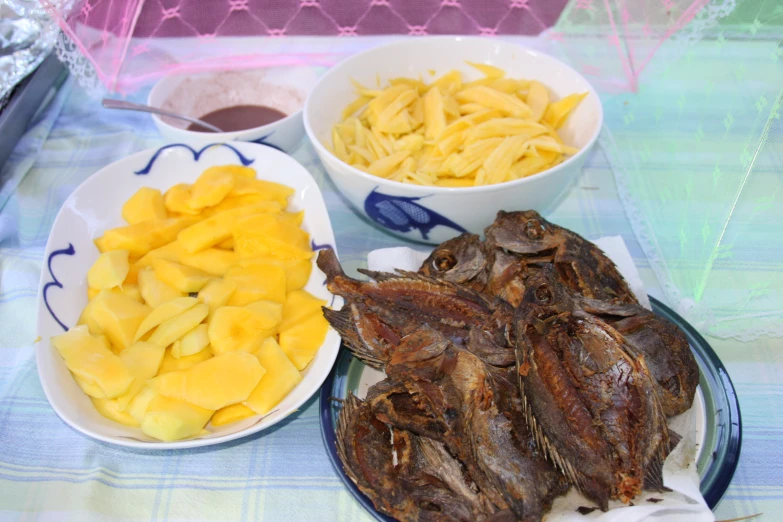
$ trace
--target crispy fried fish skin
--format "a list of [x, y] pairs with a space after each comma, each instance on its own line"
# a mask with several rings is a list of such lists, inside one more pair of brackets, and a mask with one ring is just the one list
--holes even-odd
[[561, 280], [574, 291], [587, 297], [617, 302], [638, 304], [634, 294], [613, 263], [600, 249], [574, 232], [551, 223], [532, 210], [512, 212], [500, 211], [494, 223], [485, 230], [487, 246], [523, 256], [550, 255]]
[[644, 359], [619, 333], [606, 323], [581, 311], [556, 312], [551, 308], [525, 303], [517, 309], [516, 321], [520, 380], [526, 417], [539, 445], [576, 487], [604, 510], [608, 509], [608, 499], [619, 499], [627, 503], [641, 492], [643, 486], [662, 489], [662, 464], [669, 450], [669, 434], [659, 397]]
[[391, 428], [376, 418], [368, 404], [351, 394], [344, 402], [336, 433], [338, 453], [348, 476], [371, 500], [377, 509], [402, 521], [469, 521], [483, 519], [491, 513], [481, 499], [474, 486], [465, 480], [461, 466], [445, 449], [440, 442], [418, 437], [409, 432]]
[[463, 285], [480, 292], [486, 290], [489, 268], [492, 263], [492, 252], [485, 248], [484, 244], [477, 235], [465, 233], [438, 245], [423, 263], [418, 273]]
[[558, 312], [581, 309], [607, 322], [625, 338], [627, 342], [643, 355], [651, 374], [655, 381], [665, 415], [672, 416], [682, 413], [691, 407], [699, 381], [699, 368], [684, 333], [674, 324], [639, 305], [610, 302], [587, 298], [574, 294], [560, 283], [552, 267], [545, 267], [527, 279], [528, 290], [525, 295], [525, 301], [549, 308]]
[[[490, 366], [468, 351], [453, 345], [437, 331], [424, 327], [402, 340], [386, 368], [390, 380], [403, 383], [411, 395], [416, 397], [406, 404], [415, 403], [417, 415], [431, 419], [422, 425], [435, 423], [436, 429], [427, 433], [443, 429], [442, 440], [450, 452], [464, 465], [467, 472], [480, 491], [499, 510], [509, 509], [521, 520], [537, 520], [550, 509], [553, 498], [567, 489], [558, 474], [546, 460], [531, 448], [530, 440], [520, 440], [512, 422], [499, 407]], [[394, 424], [394, 417], [383, 417]]]

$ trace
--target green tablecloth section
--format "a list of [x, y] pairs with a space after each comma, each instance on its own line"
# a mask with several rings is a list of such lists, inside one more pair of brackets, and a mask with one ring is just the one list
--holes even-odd
[[[133, 152], [163, 144], [147, 115], [105, 111], [70, 81], [38, 116], [0, 174], [0, 425], [0, 520], [342, 520], [369, 520], [368, 514], [352, 499], [331, 466], [320, 437], [317, 396], [308, 401], [300, 411], [269, 430], [235, 442], [198, 450], [153, 452], [127, 450], [91, 440], [66, 426], [47, 404], [37, 375], [34, 358], [36, 298], [45, 243], [52, 223], [60, 207], [71, 191], [95, 171]], [[783, 339], [762, 337], [750, 343], [707, 337], [729, 370], [740, 398], [744, 426], [742, 455], [734, 480], [715, 513], [719, 520], [764, 512], [763, 520], [781, 520], [783, 509], [783, 419], [779, 406], [783, 387]], [[607, 152], [614, 154], [609, 134], [590, 156], [578, 183], [548, 218], [589, 238], [621, 234], [627, 244], [650, 294], [666, 300], [655, 272], [634, 232], [620, 198]], [[303, 142], [293, 155], [312, 173], [323, 191], [337, 239], [337, 247], [349, 270], [364, 265], [368, 250], [401, 245], [400, 240], [385, 234], [353, 213], [325, 175], [310, 144]], [[632, 107], [635, 121], [655, 120], [658, 110], [676, 107], [677, 99], [662, 100], [659, 105], [642, 103], [643, 95], [605, 96], [607, 123], [619, 148], [631, 141], [648, 144], [656, 178], [676, 183], [680, 166], [666, 160], [671, 137], [653, 124], [626, 133], [627, 106]], [[662, 85], [692, 101], [704, 95], [704, 87], [695, 80], [663, 79]], [[706, 143], [689, 167], [711, 170], [725, 145], [719, 141]], [[750, 42], [736, 47], [726, 44], [737, 64], [754, 60], [761, 51]], [[753, 126], [755, 113], [733, 112], [733, 125]], [[672, 279], [686, 277], [689, 264], [666, 265]], [[776, 236], [752, 236], [752, 245], [783, 238], [778, 220]], [[626, 177], [649, 175], [652, 170], [642, 164], [638, 170], [626, 169], [620, 174]], [[674, 212], [667, 217], [674, 228], [690, 217]], [[779, 265], [762, 267], [779, 282], [782, 272]], [[724, 266], [728, 270], [743, 270], [742, 263]], [[701, 44], [692, 48], [698, 60]], [[706, 119], [701, 128], [713, 125]]]

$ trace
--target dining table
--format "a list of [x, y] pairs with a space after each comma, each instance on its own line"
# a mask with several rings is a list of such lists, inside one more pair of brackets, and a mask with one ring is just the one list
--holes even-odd
[[[353, 497], [330, 462], [320, 429], [319, 393], [314, 395], [296, 412], [269, 429], [237, 440], [203, 448], [154, 451], [121, 447], [91, 439], [66, 425], [49, 405], [39, 380], [35, 357], [36, 343], [47, 343], [36, 334], [36, 310], [46, 242], [56, 215], [73, 190], [98, 170], [133, 153], [165, 144], [148, 114], [106, 110], [71, 77], [40, 108], [0, 172], [0, 521], [283, 521], [361, 521], [374, 519]], [[597, 145], [590, 153], [578, 180], [546, 218], [591, 239], [606, 236], [622, 236], [649, 294], [683, 313], [688, 311], [665, 290], [694, 268], [689, 264], [650, 259], [650, 236], [639, 232], [638, 213], [654, 205], [651, 193], [634, 189], [634, 181], [647, 176], [676, 183], [682, 169], [711, 173], [732, 132], [757, 125], [758, 114], [751, 111], [732, 111], [730, 128], [723, 127], [725, 100], [746, 96], [742, 81], [767, 91], [765, 114], [779, 101], [781, 73], [754, 75], [754, 61], [772, 60], [776, 43], [729, 38], [720, 46], [710, 39], [692, 43], [676, 60], [640, 74], [638, 90], [600, 90], [605, 112], [604, 130]], [[772, 331], [742, 340], [706, 321], [693, 323], [723, 362], [738, 397], [741, 411], [742, 446], [735, 473], [714, 513], [717, 520], [733, 520], [754, 515], [753, 520], [783, 521], [783, 339]], [[333, 227], [340, 259], [350, 275], [366, 265], [368, 251], [404, 245], [423, 250], [432, 247], [409, 242], [384, 232], [352, 210], [323, 169], [311, 144], [304, 137], [291, 155], [308, 170], [321, 188]], [[701, 198], [698, 186], [689, 192], [671, 192], [663, 202], [673, 219], [653, 222], [653, 234], [664, 242], [682, 235], [679, 209], [698, 207], [697, 213], [723, 212], [732, 202], [719, 198]], [[672, 149], [671, 126], [654, 124], [672, 116], [685, 122], [700, 121], [699, 150]], [[781, 195], [781, 119], [773, 113], [770, 121], [776, 165], [756, 174], [772, 194]], [[759, 265], [737, 259], [721, 264], [722, 271], [754, 271], [778, 281], [783, 269], [779, 257]], [[728, 54], [727, 68], [744, 64], [746, 80], [715, 81], [708, 97], [702, 72], [722, 68]], [[752, 238], [779, 253], [783, 230], [779, 221], [762, 223]], [[126, 94], [129, 101], [144, 103], [148, 89]], [[362, 45], [360, 37], [342, 50], [353, 52]], [[630, 164], [630, 151], [650, 161]], [[720, 283], [710, 282], [709, 290], [720, 296]]]

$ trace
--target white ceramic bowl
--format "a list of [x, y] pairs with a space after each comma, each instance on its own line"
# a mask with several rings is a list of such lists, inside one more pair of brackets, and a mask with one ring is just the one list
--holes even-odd
[[[497, 211], [531, 209], [546, 213], [577, 178], [588, 153], [599, 135], [603, 119], [603, 110], [596, 92], [584, 78], [565, 64], [545, 54], [495, 39], [471, 37], [432, 37], [405, 40], [374, 48], [350, 57], [325, 73], [316, 84], [306, 102], [304, 112], [305, 129], [330, 177], [354, 207], [375, 223], [390, 232], [411, 240], [439, 243], [463, 231], [479, 233], [494, 220]], [[332, 126], [340, 120], [342, 109], [356, 97], [351, 78], [367, 85], [376, 85], [376, 74], [383, 86], [388, 79], [401, 76], [433, 78], [429, 71], [434, 70], [438, 76], [453, 69], [461, 70], [467, 79], [478, 79], [482, 75], [465, 61], [495, 65], [504, 69], [509, 77], [539, 80], [559, 97], [578, 92], [589, 92], [559, 132], [565, 143], [580, 149], [578, 153], [551, 169], [527, 178], [495, 185], [469, 188], [424, 187], [391, 181], [367, 174], [341, 161], [326, 148], [330, 142]]]
[[[242, 164], [258, 168], [258, 177], [288, 185], [296, 191], [289, 201], [289, 210], [305, 210], [303, 227], [310, 235], [315, 248], [335, 245], [331, 224], [318, 185], [304, 168], [289, 156], [271, 148], [251, 143], [217, 144], [197, 151], [185, 145], [170, 145], [137, 153], [103, 168], [81, 184], [64, 203], [54, 222], [46, 248], [45, 257], [47, 264], [42, 271], [38, 300], [37, 332], [41, 339], [36, 345], [36, 357], [40, 379], [46, 396], [56, 413], [68, 424], [84, 434], [109, 443], [146, 449], [169, 449], [199, 447], [227, 441], [255, 433], [275, 424], [296, 410], [319, 389], [333, 366], [340, 344], [339, 334], [330, 328], [324, 343], [303, 373], [303, 380], [264, 418], [257, 417], [215, 428], [208, 426], [210, 434], [199, 438], [174, 442], [153, 441], [142, 434], [141, 429], [124, 426], [102, 417], [76, 383], [58, 352], [50, 343], [51, 337], [74, 325], [87, 302], [86, 272], [100, 254], [92, 241], [108, 228], [124, 225], [121, 215], [122, 204], [141, 187], [147, 186], [164, 190], [177, 183], [194, 181], [203, 170], [213, 165]], [[339, 309], [342, 304], [341, 298], [332, 296], [325, 287], [325, 275], [317, 268], [313, 257], [313, 271], [305, 289]]]
[[266, 69], [213, 72], [193, 75], [168, 76], [162, 79], [153, 87], [148, 96], [148, 105], [162, 108], [181, 114], [198, 118], [218, 109], [240, 105], [261, 105], [277, 109], [289, 116], [272, 123], [241, 131], [218, 133], [187, 131], [188, 122], [155, 115], [151, 115], [159, 131], [167, 141], [198, 146], [219, 142], [246, 141], [268, 145], [288, 153], [294, 149], [303, 137], [302, 110], [305, 100], [317, 78], [315, 71], [307, 67], [278, 67]]

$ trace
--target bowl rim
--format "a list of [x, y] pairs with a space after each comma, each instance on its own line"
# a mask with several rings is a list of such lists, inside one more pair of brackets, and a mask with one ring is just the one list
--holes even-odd
[[[535, 180], [550, 176], [575, 164], [579, 164], [580, 159], [591, 150], [602, 130], [604, 117], [602, 102], [595, 89], [587, 79], [566, 63], [550, 55], [534, 49], [504, 40], [475, 36], [428, 36], [412, 40], [406, 39], [383, 44], [357, 53], [343, 60], [325, 72], [318, 80], [308, 94], [303, 109], [303, 121], [306, 133], [320, 157], [326, 156], [340, 163], [349, 173], [381, 186], [432, 194], [474, 194], [494, 191], [535, 182]], [[432, 42], [437, 41], [457, 42], [470, 41], [492, 42], [510, 47], [530, 54], [537, 58], [542, 57], [548, 59], [580, 78], [587, 86], [587, 92], [598, 100], [598, 121], [595, 129], [587, 142], [577, 153], [555, 166], [525, 178], [488, 185], [468, 187], [440, 187], [432, 185], [417, 185], [395, 181], [366, 173], [344, 162], [326, 148], [317, 137], [311, 127], [309, 115], [313, 96], [325, 81], [339, 74], [341, 68], [352, 61], [373, 53], [377, 50], [405, 46], [418, 41]]]
[[[183, 133], [183, 138], [190, 137], [205, 137], [214, 138], [214, 141], [221, 141], [242, 135], [246, 133], [254, 133], [268, 129], [281, 124], [303, 114], [307, 99], [312, 91], [312, 88], [305, 96], [305, 102], [295, 111], [280, 119], [261, 126], [235, 131], [226, 131], [218, 133], [193, 131], [176, 127], [164, 121], [160, 115], [149, 113], [156, 125], [163, 126], [174, 131]], [[150, 90], [147, 96], [147, 106], [154, 107], [152, 99], [157, 89], [167, 81], [171, 81], [174, 79], [183, 79], [217, 72], [215, 71], [202, 71], [204, 72], [185, 74], [171, 74], [163, 77], [156, 82]], [[242, 69], [237, 69], [231, 72], [244, 72], [259, 69], [257, 68], [246, 68]], [[224, 71], [216, 71], [219, 73]]]
[[[58, 401], [52, 399], [60, 389], [44, 376], [41, 360], [50, 356], [46, 352], [56, 351], [51, 342], [51, 336], [45, 335], [42, 326], [42, 318], [45, 286], [53, 276], [45, 261], [56, 252], [51, 246], [52, 237], [51, 230], [44, 249], [44, 266], [39, 276], [36, 303], [35, 329], [40, 341], [35, 344], [34, 353], [37, 375], [48, 404], [59, 418], [67, 425], [76, 431], [95, 440], [122, 447], [154, 451], [199, 448], [221, 444], [261, 433], [277, 425], [300, 410], [304, 404], [317, 394], [334, 366], [340, 351], [340, 342], [326, 362], [327, 369], [321, 378], [313, 375], [312, 392], [306, 393], [292, 405], [290, 412], [283, 414], [271, 424], [263, 426], [263, 419], [273, 414], [274, 410], [259, 418], [258, 422], [238, 431], [211, 438], [188, 438], [172, 441], [144, 441], [96, 430], [80, 422], [79, 418], [68, 415], [60, 407]], [[197, 155], [212, 147], [222, 145], [243, 153], [249, 153], [244, 149], [248, 148], [263, 156], [268, 154], [278, 157], [291, 164], [291, 169], [298, 169], [314, 187], [323, 207], [332, 248], [339, 256], [334, 231], [323, 194], [313, 175], [300, 163], [291, 156], [272, 147], [250, 142], [216, 142], [198, 149]], [[131, 163], [138, 159], [155, 157], [162, 151], [172, 147], [176, 148], [183, 147], [192, 153], [197, 152], [188, 145], [179, 143], [169, 144], [157, 147], [151, 147], [125, 156], [98, 169], [82, 181], [65, 200], [58, 210], [52, 226], [57, 223], [75, 193], [82, 188], [98, 182], [98, 178], [119, 165]], [[335, 296], [333, 306], [342, 306], [343, 302], [341, 297]], [[328, 342], [326, 338], [319, 350]], [[315, 255], [312, 259], [315, 266]], [[53, 357], [60, 356], [55, 353]]]

